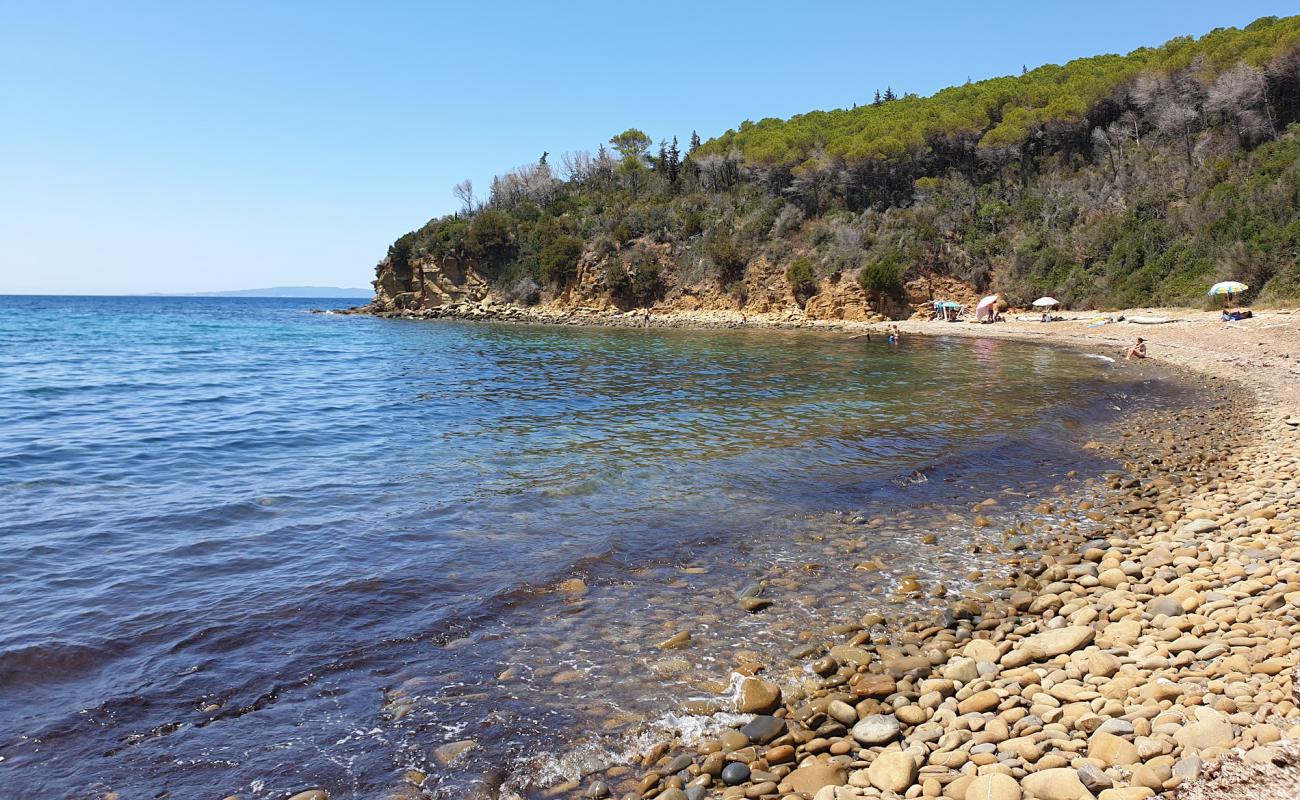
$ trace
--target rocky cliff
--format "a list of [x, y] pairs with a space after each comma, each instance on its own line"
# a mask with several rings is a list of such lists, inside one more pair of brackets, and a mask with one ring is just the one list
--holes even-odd
[[[866, 291], [860, 286], [854, 274], [837, 272], [818, 279], [816, 291], [801, 297], [793, 291], [782, 269], [761, 255], [745, 266], [741, 280], [725, 288], [712, 278], [690, 281], [672, 262], [668, 246], [640, 240], [627, 247], [641, 259], [659, 265], [666, 280], [663, 289], [651, 302], [637, 305], [658, 314], [685, 311], [733, 311], [811, 320], [881, 321], [929, 314], [933, 299], [952, 299], [974, 308], [976, 288], [946, 276], [927, 274], [908, 281], [900, 298]], [[413, 260], [407, 270], [397, 269], [390, 258], [378, 264], [374, 299], [369, 307], [374, 312], [425, 311], [466, 303], [488, 303], [555, 312], [582, 310], [605, 311], [632, 307], [614, 297], [609, 284], [609, 259], [587, 250], [578, 261], [575, 280], [562, 290], [541, 291], [529, 298], [509, 297], [474, 267], [450, 259], [438, 261], [429, 257]]]
[[489, 281], [470, 266], [459, 263], [454, 259], [439, 261], [426, 257], [412, 262], [406, 270], [396, 268], [391, 259], [386, 259], [378, 265], [374, 282], [375, 295], [371, 305], [377, 311], [418, 310], [433, 308], [464, 300], [476, 301], [486, 298], [489, 292]]

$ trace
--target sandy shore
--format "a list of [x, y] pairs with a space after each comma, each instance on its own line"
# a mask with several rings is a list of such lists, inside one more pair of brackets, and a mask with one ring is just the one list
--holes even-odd
[[[1010, 338], [1080, 347], [1121, 359], [1139, 335], [1147, 340], [1148, 355], [1152, 360], [1191, 369], [1201, 374], [1231, 380], [1253, 392], [1261, 411], [1271, 409], [1279, 417], [1296, 411], [1300, 403], [1300, 310], [1257, 312], [1252, 319], [1228, 323], [1220, 321], [1217, 314], [1191, 309], [1133, 309], [1109, 314], [1116, 317], [1153, 316], [1165, 317], [1178, 321], [1156, 325], [1141, 325], [1124, 322], [1092, 327], [1089, 323], [1090, 315], [1065, 313], [1066, 321], [1046, 323], [1014, 320], [990, 325], [909, 321], [898, 323], [905, 334], [946, 335]], [[883, 326], [867, 326], [879, 330]]]
[[[1209, 398], [1203, 407], [1143, 415], [1102, 447], [1124, 470], [1090, 482], [1039, 522], [1039, 552], [1006, 551], [1007, 572], [962, 597], [944, 597], [929, 618], [897, 624], [870, 615], [857, 625], [824, 631], [816, 658], [792, 675], [750, 668], [737, 685], [736, 709], [755, 715], [749, 723], [700, 742], [662, 744], [644, 755], [639, 771], [620, 769], [551, 788], [548, 795], [673, 800], [776, 800], [943, 797], [959, 800], [1133, 800], [1155, 796], [1194, 798], [1300, 798], [1300, 712], [1292, 676], [1300, 655], [1300, 395], [1300, 314], [1264, 310], [1248, 321], [1225, 323], [1206, 311], [1146, 309], [1119, 313], [1167, 316], [1184, 321], [1160, 325], [1111, 324], [1090, 328], [1086, 318], [1049, 323], [1018, 321], [988, 325], [908, 321], [899, 324], [905, 336], [932, 335], [1011, 338], [1081, 348], [1120, 359], [1138, 335], [1147, 339], [1149, 359], [1192, 370]], [[653, 326], [810, 328], [877, 335], [879, 324], [748, 318], [712, 313], [652, 317]], [[643, 315], [509, 313], [512, 321], [633, 326], [646, 324]]]

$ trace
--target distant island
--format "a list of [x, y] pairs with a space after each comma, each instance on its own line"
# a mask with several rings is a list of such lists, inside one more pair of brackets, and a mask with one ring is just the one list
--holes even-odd
[[370, 298], [374, 292], [368, 288], [349, 288], [318, 286], [282, 286], [266, 288], [188, 293], [178, 296], [213, 297], [262, 297], [285, 298]]

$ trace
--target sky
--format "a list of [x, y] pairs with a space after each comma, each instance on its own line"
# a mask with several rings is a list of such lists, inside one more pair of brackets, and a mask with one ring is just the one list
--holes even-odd
[[718, 135], [744, 121], [868, 102], [877, 88], [926, 95], [950, 85], [1105, 52], [1118, 52], [1298, 10], [1282, 0], [1027, 2], [663, 2], [658, 4], [441, 2], [17, 2], [0, 2], [0, 293], [99, 294], [205, 291], [290, 285], [366, 286], [392, 239], [458, 207], [451, 186], [469, 177], [483, 195], [493, 176], [549, 153], [595, 149], [612, 135], [633, 125], [660, 139]]

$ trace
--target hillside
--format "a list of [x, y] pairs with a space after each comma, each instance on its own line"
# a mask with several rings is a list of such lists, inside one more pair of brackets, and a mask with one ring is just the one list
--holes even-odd
[[932, 297], [1000, 291], [1014, 305], [1049, 292], [1070, 305], [1110, 307], [1199, 302], [1209, 284], [1225, 277], [1249, 283], [1254, 301], [1282, 303], [1300, 299], [1300, 60], [1299, 17], [1261, 19], [1243, 29], [1226, 28], [1122, 55], [1102, 55], [946, 89], [928, 97], [886, 95], [867, 106], [750, 122], [707, 142], [660, 141], [631, 128], [595, 152], [566, 153], [554, 166], [547, 157], [494, 179], [486, 200], [479, 201], [468, 182], [456, 188], [466, 207], [396, 239], [377, 269], [375, 310], [425, 308], [491, 294], [517, 304], [571, 307], [727, 308], [768, 312], [786, 309], [813, 318], [902, 317]]

